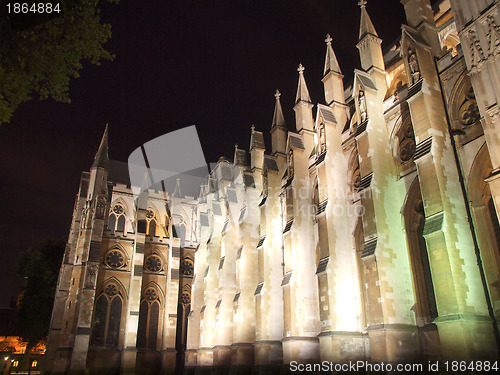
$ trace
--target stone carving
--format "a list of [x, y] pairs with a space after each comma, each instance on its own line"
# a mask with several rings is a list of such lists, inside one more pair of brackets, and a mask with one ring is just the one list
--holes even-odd
[[421, 77], [419, 65], [416, 53], [414, 49], [410, 48], [408, 50], [408, 64], [410, 69], [412, 84], [416, 83], [420, 78]]
[[105, 196], [104, 195], [100, 195], [97, 199], [96, 211], [95, 218], [98, 219], [103, 219], [105, 215], [107, 200]]
[[408, 122], [399, 133], [399, 157], [402, 162], [405, 163], [411, 160], [415, 154], [416, 146], [412, 124], [409, 120]]
[[358, 94], [358, 102], [361, 120], [361, 122], [364, 122], [367, 118], [367, 110], [365, 94], [363, 90], [360, 90]]
[[496, 22], [495, 18], [495, 14], [489, 14], [486, 19], [487, 27], [488, 27], [488, 31], [486, 35], [488, 43], [489, 49], [489, 56], [495, 56], [499, 53], [500, 49], [500, 26]]
[[87, 288], [94, 288], [97, 274], [98, 266], [96, 265], [89, 265], [88, 267], [87, 265], [86, 282], [86, 284], [85, 282]]
[[467, 34], [470, 43], [471, 61], [471, 70], [475, 68], [476, 69], [480, 68], [481, 64], [485, 59], [485, 55], [480, 42], [477, 37], [475, 29], [470, 29]]
[[326, 150], [326, 143], [325, 126], [323, 122], [321, 122], [319, 128], [319, 151], [320, 153]]
[[459, 109], [459, 117], [460, 121], [464, 126], [468, 126], [472, 125], [477, 122], [480, 118], [480, 114], [471, 84], [469, 81], [468, 87], [465, 88], [464, 93], [464, 98], [462, 103]]
[[293, 149], [291, 149], [289, 150], [288, 167], [289, 173], [289, 177], [293, 176], [294, 172], [294, 164], [293, 153]]

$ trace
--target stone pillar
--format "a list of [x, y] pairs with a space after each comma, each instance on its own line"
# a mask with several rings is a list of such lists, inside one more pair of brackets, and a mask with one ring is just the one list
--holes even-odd
[[426, 240], [439, 318], [434, 321], [438, 328], [443, 356], [450, 359], [472, 359], [488, 357], [495, 353], [495, 340], [486, 304], [485, 295], [477, 263], [472, 236], [467, 220], [467, 213], [464, 199], [460, 185], [458, 170], [449, 134], [447, 121], [434, 61], [430, 50], [421, 46], [414, 46], [419, 63], [421, 78], [410, 86], [408, 102], [417, 144], [415, 154], [415, 158], [426, 216], [423, 234]]

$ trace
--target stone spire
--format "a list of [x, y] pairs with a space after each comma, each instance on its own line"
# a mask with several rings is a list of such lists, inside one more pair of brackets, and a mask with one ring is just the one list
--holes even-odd
[[366, 0], [361, 0], [358, 4], [361, 8], [360, 30], [359, 35], [359, 41], [357, 45], [360, 54], [361, 66], [364, 71], [367, 71], [374, 68], [384, 71], [385, 67], [383, 57], [381, 46], [382, 40], [380, 39], [366, 10]]
[[325, 41], [327, 45], [327, 49], [326, 53], [324, 69], [324, 76], [325, 76], [331, 71], [341, 74], [341, 71], [335, 54], [331, 45], [332, 39], [328, 33], [326, 37]]
[[281, 94], [278, 89], [277, 91], [276, 89], [275, 98], [276, 100], [274, 112], [272, 124], [272, 129], [276, 126], [286, 127], [285, 126], [285, 122], [281, 104], [280, 102], [280, 98]]
[[360, 6], [361, 10], [361, 17], [360, 24], [359, 39], [357, 40], [361, 41], [366, 35], [370, 34], [374, 36], [378, 37], [378, 35], [368, 14], [366, 8], [367, 1], [366, 0], [362, 0], [357, 4]]
[[106, 124], [106, 126], [100, 145], [98, 150], [95, 156], [95, 158], [92, 166], [91, 169], [96, 168], [103, 168], [107, 170], [108, 168], [108, 124]]
[[299, 73], [299, 78], [297, 91], [295, 104], [301, 101], [302, 101], [310, 103], [311, 99], [309, 93], [305, 80], [303, 72], [305, 69], [302, 64], [299, 64], [299, 66], [297, 70]]

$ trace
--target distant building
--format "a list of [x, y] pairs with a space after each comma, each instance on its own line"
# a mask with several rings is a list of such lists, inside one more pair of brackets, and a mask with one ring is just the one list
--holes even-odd
[[182, 196], [178, 186], [172, 195], [152, 188], [137, 208], [128, 182], [117, 174], [117, 164], [108, 162], [106, 131], [90, 172], [83, 172], [74, 210], [72, 227], [60, 275], [48, 343], [46, 370], [53, 373], [91, 369], [171, 373], [185, 363], [185, 369], [220, 367], [276, 369], [293, 361], [299, 363], [340, 362], [353, 360], [414, 362], [418, 360], [492, 358], [498, 356], [498, 320], [500, 316], [500, 230], [498, 216], [500, 204], [500, 71], [497, 58], [500, 47], [498, 0], [441, 0], [431, 6], [429, 0], [402, 0], [409, 25], [403, 25], [401, 39], [383, 54], [380, 40], [362, 0], [358, 48], [362, 67], [354, 72], [354, 82], [344, 90], [343, 76], [332, 46], [333, 40], [327, 35], [324, 74], [325, 103], [313, 104], [308, 91], [303, 66], [298, 69], [298, 85], [294, 109], [296, 133], [286, 126], [278, 91], [271, 128], [272, 145], [266, 150], [263, 133], [252, 127], [249, 154], [236, 146], [233, 162], [221, 158], [197, 196]]
[[2, 308], [0, 311], [0, 370], [2, 375], [7, 374], [40, 374], [43, 367], [45, 354], [45, 341], [37, 342], [27, 353], [28, 346], [28, 342], [22, 340], [19, 334], [18, 329], [17, 319], [18, 309], [14, 308]]

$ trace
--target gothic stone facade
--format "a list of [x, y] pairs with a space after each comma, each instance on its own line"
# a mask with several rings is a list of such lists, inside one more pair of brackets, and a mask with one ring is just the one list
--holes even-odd
[[[362, 68], [355, 70], [353, 83], [344, 89], [343, 76], [328, 36], [323, 81], [326, 104], [312, 104], [301, 65], [294, 109], [296, 131], [287, 130], [278, 91], [271, 129], [272, 144], [266, 154], [263, 133], [251, 127], [248, 163], [246, 151], [236, 147], [233, 162], [221, 157], [196, 199], [151, 191], [136, 208], [130, 187], [112, 180], [107, 160], [107, 134], [102, 143], [90, 173], [84, 173], [75, 206], [72, 229], [61, 271], [48, 344], [47, 359], [53, 372], [111, 367], [126, 372], [147, 368], [168, 372], [184, 361], [186, 369], [219, 367], [277, 369], [292, 362], [311, 363], [354, 360], [401, 361], [491, 358], [497, 356], [500, 309], [500, 234], [498, 216], [500, 204], [500, 120], [499, 109], [500, 67], [496, 58], [500, 43], [498, 0], [442, 0], [431, 6], [429, 0], [402, 0], [409, 25], [403, 25], [401, 39], [384, 54], [380, 40], [362, 0], [358, 46]], [[173, 225], [183, 229], [173, 236]]]

